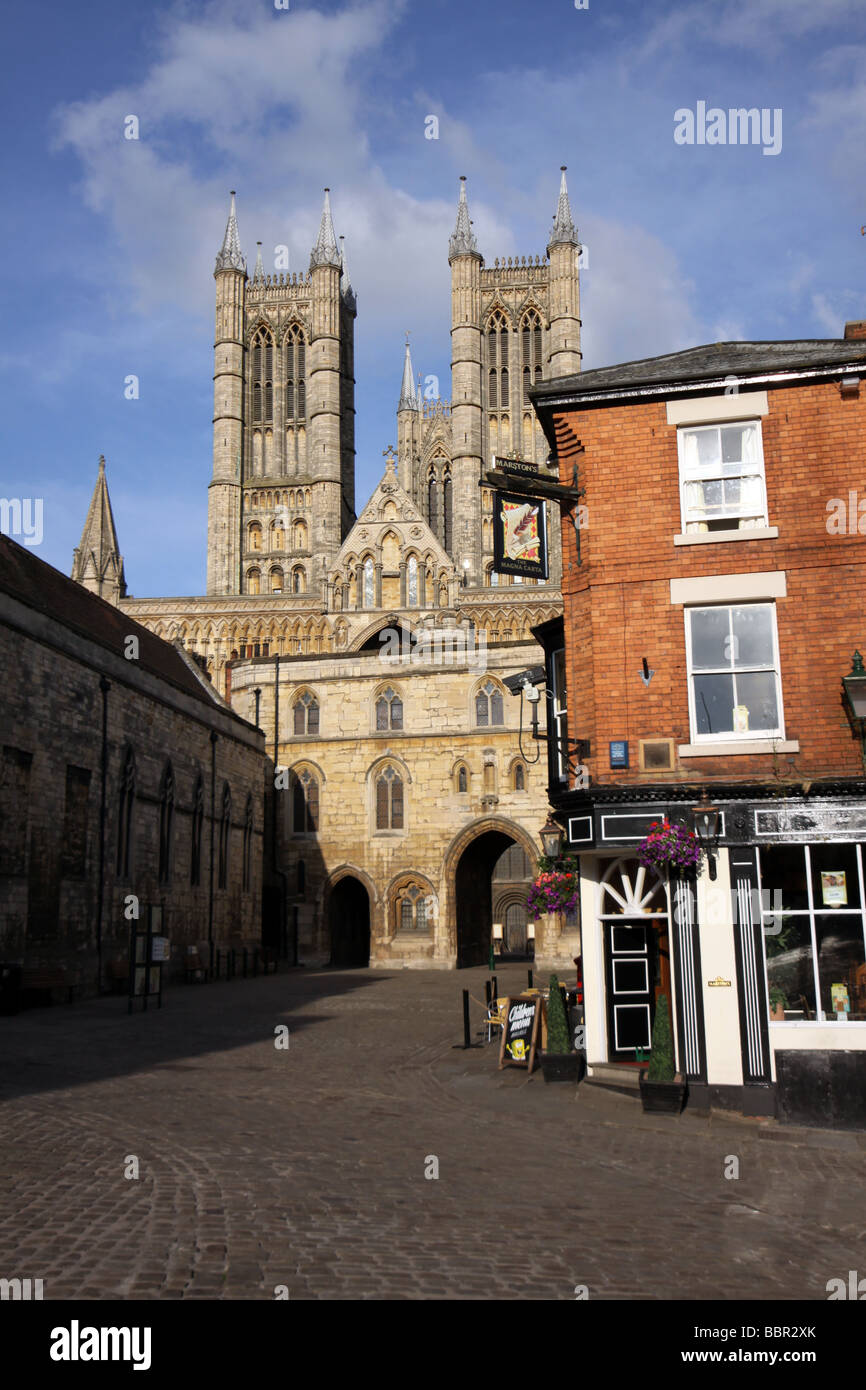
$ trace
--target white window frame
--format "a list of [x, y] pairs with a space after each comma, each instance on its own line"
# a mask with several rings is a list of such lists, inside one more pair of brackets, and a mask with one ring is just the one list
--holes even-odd
[[[678, 427], [677, 434], [681, 523], [681, 532], [683, 536], [723, 537], [731, 533], [748, 538], [750, 531], [756, 530], [763, 534], [769, 527], [766, 478], [761, 419], [745, 418], [705, 424], [685, 424]], [[726, 476], [742, 478], [756, 476], [760, 477], [763, 507], [758, 514], [741, 512], [717, 517], [712, 520], [728, 523], [714, 530], [688, 532], [688, 526], [696, 524], [697, 518], [688, 518], [685, 497], [687, 485], [702, 481], [724, 481], [726, 477], [720, 466], [718, 473], [687, 473], [684, 460], [684, 443], [687, 435], [719, 431], [731, 427], [743, 427], [753, 426], [757, 431], [757, 442], [759, 457], [752, 472]], [[742, 521], [751, 521], [752, 525], [742, 526]]]
[[551, 656], [551, 713], [549, 722], [555, 741], [555, 765], [558, 781], [567, 785], [569, 777], [568, 745], [561, 742], [563, 737], [567, 740], [568, 728], [567, 683], [565, 690], [565, 703], [562, 702], [562, 695], [557, 678], [557, 659], [561, 653], [563, 677], [567, 680], [565, 662], [565, 647], [555, 649]]
[[[747, 600], [737, 600], [716, 604], [697, 604], [684, 606], [684, 614], [690, 729], [692, 744], [705, 746], [715, 744], [748, 743], [755, 740], [770, 741], [785, 739], [785, 726], [776, 606], [774, 602], [759, 602]], [[742, 732], [730, 729], [716, 733], [698, 733], [698, 723], [696, 717], [694, 675], [704, 675], [724, 672], [726, 668], [720, 667], [711, 671], [702, 670], [695, 673], [692, 666], [692, 614], [713, 608], [730, 610], [734, 607], [753, 607], [753, 605], [772, 609], [773, 669], [775, 674], [777, 707], [779, 724], [775, 730], [763, 729]], [[734, 675], [768, 671], [767, 665], [728, 668]]]

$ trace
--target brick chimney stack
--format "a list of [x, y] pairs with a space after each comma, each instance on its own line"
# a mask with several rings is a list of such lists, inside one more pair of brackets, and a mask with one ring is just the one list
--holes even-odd
[[849, 321], [845, 323], [844, 339], [862, 339], [866, 338], [866, 320], [861, 320], [857, 321]]

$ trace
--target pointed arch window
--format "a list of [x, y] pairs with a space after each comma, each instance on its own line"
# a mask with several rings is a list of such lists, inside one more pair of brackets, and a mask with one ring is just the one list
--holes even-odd
[[418, 606], [418, 564], [416, 556], [410, 556], [407, 565], [407, 601], [409, 606], [413, 607]]
[[297, 834], [316, 833], [318, 828], [319, 810], [319, 782], [312, 773], [305, 769], [299, 774], [292, 774], [292, 831]]
[[389, 766], [376, 779], [376, 796], [375, 817], [377, 830], [402, 830], [404, 826], [404, 791], [402, 778], [393, 767]]
[[218, 887], [225, 890], [228, 885], [232, 800], [229, 784], [225, 782], [223, 789], [219, 830], [218, 873]]
[[524, 404], [529, 404], [528, 389], [540, 382], [543, 375], [542, 352], [542, 329], [540, 316], [534, 309], [524, 316], [521, 327], [521, 360]]
[[372, 558], [368, 557], [364, 562], [363, 569], [363, 599], [365, 608], [374, 608], [374, 567]]
[[201, 855], [204, 812], [204, 789], [202, 777], [200, 773], [197, 778], [193, 794], [191, 833], [190, 878], [190, 886], [199, 886], [201, 882]]
[[403, 704], [400, 695], [389, 687], [377, 698], [375, 707], [376, 719], [376, 731], [396, 730], [401, 731], [403, 727]]
[[128, 747], [124, 760], [119, 790], [117, 858], [116, 863], [117, 876], [128, 879], [131, 870], [136, 782], [135, 758], [132, 749]]
[[158, 859], [158, 880], [161, 885], [170, 883], [172, 845], [174, 822], [174, 777], [170, 760], [165, 767], [160, 786], [159, 836]]
[[428, 928], [428, 895], [424, 888], [413, 882], [400, 890], [397, 897], [397, 922], [400, 931], [426, 932]]
[[489, 679], [478, 691], [475, 698], [476, 723], [477, 727], [489, 727], [503, 724], [503, 699], [501, 690]]
[[296, 324], [289, 329], [285, 343], [286, 416], [287, 421], [302, 421], [305, 417], [305, 407], [306, 344], [303, 329]]
[[295, 736], [310, 735], [319, 735], [319, 705], [315, 696], [306, 690], [296, 701], [293, 708], [293, 728]]
[[428, 471], [427, 502], [427, 521], [435, 536], [440, 537], [441, 525], [440, 507], [441, 501], [440, 487], [435, 465], [431, 465]]
[[253, 423], [270, 423], [273, 419], [273, 397], [274, 351], [273, 339], [269, 330], [262, 326], [256, 332], [252, 340], [251, 363], [251, 377], [253, 408]]
[[461, 764], [457, 772], [457, 793], [464, 794], [468, 792], [468, 771], [465, 765]]
[[244, 820], [242, 878], [244, 891], [249, 891], [252, 885], [252, 852], [253, 830], [253, 809], [251, 793], [247, 798]]
[[509, 406], [509, 380], [508, 363], [509, 341], [509, 324], [503, 313], [497, 309], [489, 320], [486, 335], [488, 378], [488, 407], [493, 410], [507, 410]]
[[525, 791], [525, 772], [524, 765], [519, 762], [515, 764], [513, 771], [513, 787], [515, 791]]
[[443, 527], [442, 540], [444, 549], [450, 553], [452, 546], [452, 482], [450, 470], [446, 469], [443, 480]]

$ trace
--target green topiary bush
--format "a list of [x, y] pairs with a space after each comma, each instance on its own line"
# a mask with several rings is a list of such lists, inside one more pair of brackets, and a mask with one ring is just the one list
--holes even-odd
[[652, 1032], [652, 1046], [651, 1057], [646, 1080], [653, 1082], [670, 1082], [674, 1080], [675, 1072], [673, 1042], [667, 996], [662, 993], [658, 998]]
[[566, 1054], [571, 1051], [565, 1006], [557, 975], [553, 973], [550, 978], [550, 985], [547, 1012], [547, 1052], [551, 1054]]

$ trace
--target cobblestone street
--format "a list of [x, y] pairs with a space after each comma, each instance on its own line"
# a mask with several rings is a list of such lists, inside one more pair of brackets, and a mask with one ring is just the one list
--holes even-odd
[[[0, 1276], [44, 1279], [45, 1298], [272, 1298], [282, 1284], [292, 1299], [575, 1298], [575, 1285], [587, 1285], [589, 1298], [826, 1299], [826, 1280], [866, 1268], [865, 1136], [784, 1128], [773, 1122], [719, 1116], [644, 1117], [638, 1100], [588, 1087], [546, 1086], [540, 1072], [497, 1071], [495, 1046], [461, 1051], [461, 989], [483, 1000], [485, 972], [298, 971], [273, 977], [172, 989], [162, 1011], [128, 1016], [123, 998], [36, 1010], [0, 1020], [3, 1053], [0, 1155]], [[526, 985], [523, 967], [499, 971], [500, 990]], [[273, 1045], [280, 1023], [291, 1029], [288, 1051]], [[723, 1176], [728, 1155], [739, 1158], [739, 1180]], [[438, 1157], [439, 1180], [425, 1179], [425, 1159]], [[124, 1177], [134, 1154], [141, 1177]]]

